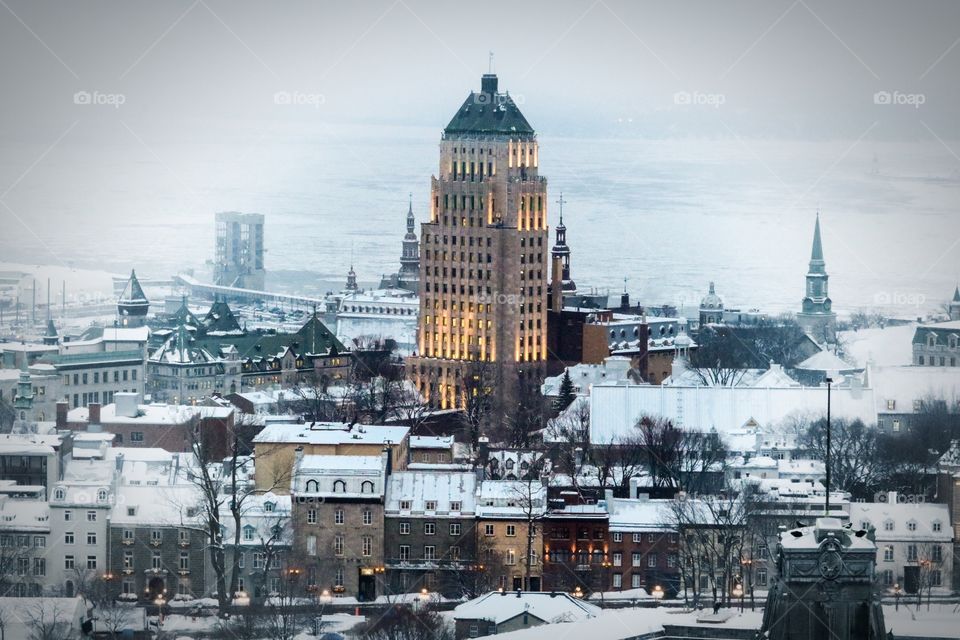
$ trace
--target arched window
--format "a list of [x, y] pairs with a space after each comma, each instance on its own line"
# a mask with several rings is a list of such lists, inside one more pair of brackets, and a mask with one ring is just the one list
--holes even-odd
[[107, 496], [108, 494], [106, 489], [102, 488], [98, 490], [97, 496], [97, 500], [100, 502], [104, 502], [107, 500]]
[[371, 481], [364, 481], [361, 485], [361, 493], [374, 493], [374, 483]]
[[65, 596], [70, 598], [74, 597], [74, 590], [75, 592], [74, 584], [72, 580], [67, 580], [65, 583]]
[[333, 484], [333, 493], [346, 493], [346, 482], [342, 480], [336, 480]]
[[265, 502], [264, 505], [264, 511], [267, 512], [273, 512], [276, 505], [272, 502]]
[[58, 488], [54, 491], [54, 496], [55, 500], [64, 500], [65, 498], [65, 490], [62, 488]]
[[315, 480], [308, 480], [305, 486], [306, 492], [310, 493], [314, 493], [318, 491], [318, 482]]

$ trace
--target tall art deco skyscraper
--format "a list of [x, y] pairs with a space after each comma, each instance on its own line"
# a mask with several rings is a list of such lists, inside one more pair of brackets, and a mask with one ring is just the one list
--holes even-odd
[[509, 94], [499, 92], [497, 75], [483, 75], [479, 94], [472, 91], [445, 129], [440, 144], [440, 174], [432, 179], [430, 220], [422, 224], [420, 260], [420, 313], [417, 355], [408, 361], [409, 373], [428, 402], [442, 408], [465, 407], [470, 397], [489, 388], [503, 412], [516, 400], [516, 391], [542, 377], [547, 356], [546, 325], [546, 295], [548, 276], [547, 180], [539, 174], [538, 144], [535, 133]]

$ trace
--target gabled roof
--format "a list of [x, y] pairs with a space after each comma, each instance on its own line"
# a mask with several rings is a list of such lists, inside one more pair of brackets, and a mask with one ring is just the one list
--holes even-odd
[[482, 80], [482, 89], [480, 93], [471, 92], [445, 129], [444, 134], [477, 134], [514, 136], [518, 135], [531, 136], [535, 133], [532, 127], [525, 118], [509, 93], [501, 93], [497, 91], [497, 76], [492, 74], [485, 74]]
[[573, 597], [566, 593], [548, 592], [491, 592], [461, 604], [454, 609], [453, 616], [455, 620], [472, 620], [479, 619], [492, 621], [496, 624], [500, 624], [517, 616], [526, 613], [546, 623], [559, 622], [574, 622], [596, 617], [601, 613], [601, 608]]
[[272, 358], [290, 349], [297, 355], [310, 356], [326, 356], [347, 352], [346, 348], [322, 322], [314, 313], [296, 333], [253, 333], [235, 336], [214, 335], [196, 339], [196, 345], [207, 349], [213, 353], [224, 353], [228, 346], [235, 347], [241, 360], [264, 358]]
[[202, 321], [208, 334], [217, 334], [240, 333], [243, 331], [238, 321], [226, 301], [216, 299]]

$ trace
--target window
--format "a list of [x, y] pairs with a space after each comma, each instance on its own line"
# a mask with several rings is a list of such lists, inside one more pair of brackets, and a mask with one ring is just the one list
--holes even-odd
[[640, 533], [634, 533], [632, 537], [633, 542], [636, 543], [641, 543], [642, 541], [642, 534]]
[[308, 509], [307, 514], [307, 524], [317, 524], [317, 513], [316, 509]]
[[75, 559], [73, 555], [66, 555], [64, 558], [64, 570], [73, 570], [75, 567]]
[[453, 512], [460, 512], [462, 507], [462, 503], [459, 501], [452, 501], [450, 504], [450, 510]]
[[894, 562], [894, 550], [893, 546], [884, 546], [884, 558], [883, 558], [885, 562]]
[[238, 554], [238, 568], [242, 568], [241, 569], [245, 567], [245, 558], [246, 554], [243, 552], [241, 550]]
[[361, 493], [374, 493], [374, 483], [371, 481], [364, 481], [361, 485]]
[[512, 537], [516, 536], [516, 526], [511, 524], [507, 524], [509, 525], [506, 525], [506, 536]]
[[334, 554], [337, 556], [343, 556], [344, 536], [337, 534], [334, 539]]
[[33, 558], [33, 576], [38, 577], [44, 577], [46, 574], [46, 562], [45, 558]]
[[613, 542], [622, 542], [622, 533], [620, 532], [613, 532], [612, 537]]
[[370, 536], [362, 536], [361, 541], [361, 556], [368, 557], [372, 555], [373, 538]]
[[342, 480], [336, 480], [333, 484], [333, 493], [346, 493], [346, 482]]
[[87, 557], [86, 568], [89, 570], [97, 570], [97, 556], [93, 555], [88, 555]]
[[428, 511], [435, 511], [437, 506], [437, 502], [436, 501], [428, 500], [425, 504], [425, 510]]
[[131, 442], [144, 442], [144, 436], [143, 432], [139, 432], [135, 431], [136, 432], [131, 432], [130, 437]]
[[451, 523], [449, 526], [449, 535], [454, 536], [461, 536], [461, 523]]
[[756, 573], [757, 583], [760, 586], [767, 586], [767, 569], [758, 569]]
[[399, 531], [400, 535], [410, 535], [410, 522], [399, 522]]
[[86, 536], [86, 544], [88, 545], [95, 546], [97, 543], [97, 536], [96, 532], [88, 532]]
[[190, 567], [190, 561], [189, 552], [185, 551], [181, 551], [179, 555], [179, 571], [189, 571]]
[[162, 557], [160, 551], [153, 551], [151, 558], [151, 568], [154, 570], [158, 570], [162, 569]]
[[431, 522], [425, 522], [424, 525], [424, 535], [435, 535], [435, 523]]
[[162, 530], [151, 530], [151, 541], [158, 543], [162, 541]]
[[448, 550], [448, 555], [450, 560], [457, 561], [461, 559], [459, 546], [455, 545], [451, 545]]
[[369, 510], [364, 510], [362, 516], [362, 521], [364, 525], [373, 525], [373, 513]]
[[266, 557], [265, 553], [261, 552], [255, 552], [253, 555], [253, 570], [262, 570], [265, 566]]
[[910, 544], [907, 548], [907, 560], [911, 562], [916, 562], [918, 557], [917, 552], [917, 544]]
[[641, 576], [635, 573], [631, 575], [631, 588], [637, 589], [641, 587]]
[[400, 503], [400, 510], [407, 511], [411, 510], [411, 501], [409, 500], [401, 500]]
[[33, 544], [34, 548], [45, 548], [46, 537], [42, 536], [35, 536], [33, 540]]
[[623, 577], [621, 573], [614, 573], [612, 577], [612, 587], [616, 589], [622, 588], [622, 577]]
[[940, 545], [932, 545], [931, 548], [931, 561], [937, 563], [942, 562], [943, 558], [942, 553], [942, 549]]
[[97, 518], [97, 513], [98, 512], [90, 510], [92, 511], [87, 511], [86, 516], [86, 520], [89, 522], [96, 522]]
[[344, 510], [339, 508], [335, 510], [335, 524], [340, 525], [344, 524], [345, 518]]
[[54, 491], [54, 496], [55, 500], [60, 501], [64, 500], [66, 494], [65, 489], [59, 487]]
[[884, 522], [884, 530], [887, 531], [893, 531], [894, 529], [894, 523], [892, 520], [888, 520]]
[[408, 561], [410, 556], [410, 545], [399, 545], [399, 559], [402, 561]]
[[932, 523], [932, 531], [936, 533], [942, 532], [941, 531], [941, 522], [937, 521], [936, 521]]
[[306, 548], [308, 556], [317, 556], [317, 538], [313, 535], [308, 535], [306, 541]]
[[123, 555], [123, 569], [134, 569], [134, 555], [132, 551], [126, 550]]
[[63, 513], [63, 518], [65, 522], [72, 521], [72, 511], [70, 510], [65, 510]]
[[914, 521], [910, 521], [907, 525], [908, 530], [912, 532], [916, 531], [917, 525], [918, 524]]
[[487, 536], [494, 536], [494, 525], [492, 524], [485, 524], [484, 527], [484, 535]]
[[516, 552], [512, 549], [508, 549], [506, 552], [506, 565], [516, 565]]
[[617, 567], [622, 566], [623, 554], [620, 552], [614, 552], [612, 558], [613, 556], [612, 564]]
[[677, 567], [678, 558], [676, 554], [670, 553], [672, 554], [667, 554], [667, 567], [672, 569]]
[[[319, 484], [316, 480], [310, 479], [305, 484], [305, 492], [310, 493], [314, 493], [318, 492], [319, 488]], [[336, 491], [336, 486], [334, 490]]]
[[647, 557], [647, 568], [657, 568], [657, 553], [650, 553]]
[[632, 553], [632, 566], [635, 567], [640, 567], [641, 565], [641, 554], [637, 552], [633, 552], [635, 553]]
[[425, 545], [424, 548], [424, 560], [431, 561], [436, 559], [436, 555], [435, 551], [436, 549], [434, 545]]
[[123, 540], [133, 541], [134, 537], [134, 531], [130, 529], [124, 529], [123, 532], [122, 536]]
[[254, 527], [248, 525], [248, 526], [244, 527], [242, 533], [242, 539], [245, 541], [252, 541], [254, 538]]

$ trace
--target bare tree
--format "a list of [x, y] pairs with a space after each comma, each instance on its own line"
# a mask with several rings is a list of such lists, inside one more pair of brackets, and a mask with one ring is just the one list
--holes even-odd
[[381, 616], [361, 625], [355, 632], [357, 636], [370, 640], [452, 640], [453, 636], [448, 622], [428, 603], [416, 606], [400, 605], [393, 606]]
[[35, 601], [25, 612], [25, 617], [28, 623], [28, 640], [67, 640], [73, 635], [72, 628], [72, 612], [68, 611], [60, 600], [42, 598]]
[[461, 416], [472, 447], [476, 448], [480, 435], [485, 431], [490, 431], [490, 420], [493, 409], [494, 391], [497, 387], [498, 379], [497, 373], [493, 363], [475, 357], [466, 363], [462, 373], [462, 382], [459, 401], [462, 412]]
[[546, 509], [546, 489], [542, 475], [545, 470], [545, 458], [541, 456], [533, 461], [525, 479], [514, 481], [513, 490], [513, 498], [522, 515], [525, 526], [525, 554], [523, 559], [524, 575], [524, 589], [530, 590], [532, 572], [534, 563], [538, 561], [535, 550], [541, 545], [537, 545], [539, 524], [542, 520]]

